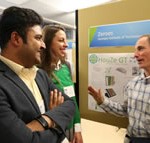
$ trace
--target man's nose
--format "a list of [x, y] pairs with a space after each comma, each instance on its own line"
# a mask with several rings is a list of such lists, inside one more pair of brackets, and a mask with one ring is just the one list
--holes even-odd
[[46, 46], [44, 42], [42, 40], [41, 43], [41, 47], [44, 49], [46, 49]]
[[135, 58], [138, 57], [139, 53], [136, 49], [134, 52], [134, 56]]

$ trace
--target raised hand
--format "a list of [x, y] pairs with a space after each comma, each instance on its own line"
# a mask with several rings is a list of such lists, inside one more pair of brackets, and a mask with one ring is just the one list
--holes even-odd
[[104, 97], [103, 97], [100, 89], [97, 90], [92, 87], [93, 86], [88, 86], [88, 93], [96, 100], [97, 104], [102, 104], [104, 100]]

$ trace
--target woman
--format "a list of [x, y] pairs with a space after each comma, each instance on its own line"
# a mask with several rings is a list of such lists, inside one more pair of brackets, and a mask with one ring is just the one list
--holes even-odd
[[[71, 72], [70, 67], [68, 63], [65, 59], [66, 59], [66, 51], [65, 51], [68, 45], [67, 42], [66, 38], [66, 34], [64, 28], [58, 25], [53, 26], [47, 25], [43, 28], [43, 41], [45, 42], [46, 48], [43, 52], [41, 68], [45, 70], [49, 76], [50, 76], [57, 87], [63, 91], [73, 99], [76, 105], [76, 112], [72, 122], [68, 128], [68, 129], [66, 132], [68, 140], [72, 143], [83, 143], [82, 135], [81, 135], [80, 116], [79, 110], [78, 108], [74, 91], [74, 84], [72, 80]], [[70, 92], [69, 93], [69, 94], [66, 93]]]

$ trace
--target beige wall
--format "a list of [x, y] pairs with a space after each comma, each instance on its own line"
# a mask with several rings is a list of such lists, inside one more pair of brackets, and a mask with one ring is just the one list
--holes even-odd
[[89, 48], [88, 45], [88, 28], [92, 26], [103, 25], [121, 23], [134, 21], [145, 20], [150, 19], [150, 0], [122, 0], [124, 1], [119, 1], [117, 2], [104, 5], [102, 5], [90, 8], [84, 9], [78, 11], [78, 23], [79, 53], [79, 101], [81, 116], [83, 118], [92, 120], [116, 126], [122, 127], [126, 127], [127, 125], [127, 119], [123, 118], [119, 118], [115, 116], [109, 114], [97, 112], [89, 110], [88, 109], [88, 93], [87, 89], [88, 85], [88, 53], [118, 53], [129, 52], [133, 52], [133, 47], [126, 46], [122, 47], [98, 48]]

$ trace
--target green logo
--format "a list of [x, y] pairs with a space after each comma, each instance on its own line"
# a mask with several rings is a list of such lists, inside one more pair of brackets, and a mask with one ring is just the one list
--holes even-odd
[[97, 55], [93, 54], [91, 55], [90, 55], [89, 59], [90, 63], [94, 64], [97, 63], [98, 59]]

